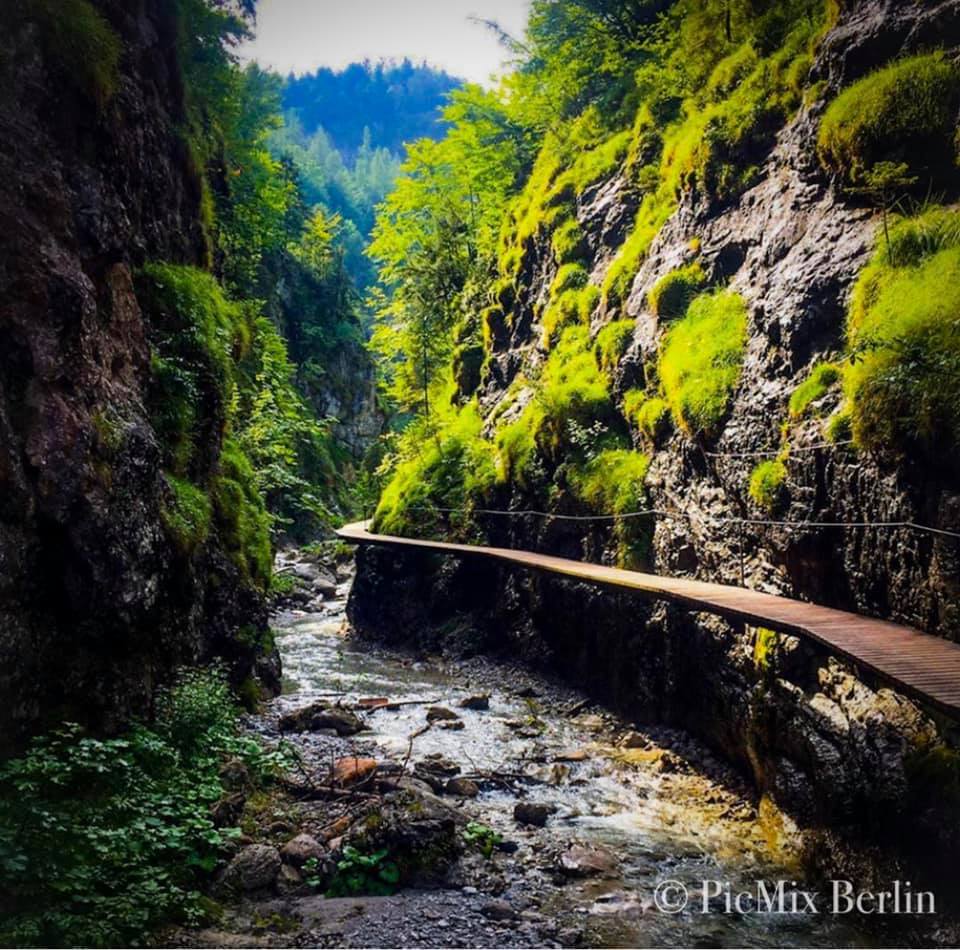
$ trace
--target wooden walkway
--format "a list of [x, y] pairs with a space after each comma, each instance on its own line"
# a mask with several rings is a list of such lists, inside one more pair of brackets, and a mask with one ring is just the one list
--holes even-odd
[[897, 690], [960, 720], [960, 645], [906, 626], [779, 596], [728, 585], [653, 575], [526, 551], [433, 541], [368, 533], [368, 521], [346, 525], [336, 533], [348, 542], [402, 547], [487, 558], [602, 585], [629, 589], [654, 598], [678, 602], [694, 610], [712, 613], [733, 620], [811, 639], [893, 685]]

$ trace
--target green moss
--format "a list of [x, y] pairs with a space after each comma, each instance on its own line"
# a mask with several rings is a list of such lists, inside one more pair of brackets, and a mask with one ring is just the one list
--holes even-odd
[[577, 289], [570, 289], [552, 298], [542, 317], [543, 334], [542, 338], [543, 346], [548, 349], [552, 346], [559, 332], [566, 327], [579, 324], [585, 326], [589, 325], [591, 314], [599, 299], [599, 290], [593, 284]]
[[772, 669], [778, 642], [778, 635], [775, 631], [761, 627], [756, 629], [756, 636], [753, 655], [755, 667], [763, 673], [769, 673]]
[[647, 437], [655, 442], [660, 441], [669, 433], [671, 420], [670, 408], [666, 401], [657, 397], [644, 399], [632, 416], [639, 430]]
[[828, 441], [836, 443], [841, 442], [845, 442], [852, 439], [853, 434], [852, 421], [850, 412], [842, 410], [834, 413], [828, 419], [824, 429], [824, 433]]
[[683, 316], [695, 296], [703, 290], [707, 283], [706, 276], [699, 262], [693, 262], [670, 272], [659, 280], [648, 293], [648, 303], [652, 311], [662, 320], [673, 320]]
[[752, 471], [749, 483], [749, 494], [755, 503], [769, 513], [774, 513], [779, 507], [783, 500], [786, 480], [788, 473], [785, 463], [779, 459], [770, 459], [759, 463]]
[[554, 231], [551, 238], [551, 245], [557, 262], [562, 265], [583, 260], [588, 257], [588, 250], [583, 233], [578, 222], [574, 217], [560, 224]]
[[74, 83], [100, 106], [105, 105], [115, 94], [119, 85], [119, 65], [122, 49], [121, 39], [108, 22], [88, 0], [27, 0], [19, 6], [14, 4], [13, 18], [36, 22], [46, 64], [68, 81]]
[[[254, 331], [254, 315], [251, 307], [227, 299], [212, 275], [194, 268], [151, 262], [137, 276], [137, 295], [143, 309], [149, 314], [152, 332], [151, 381], [148, 402], [152, 422], [164, 449], [166, 467], [178, 476], [185, 476], [198, 453], [198, 440], [210, 438], [210, 431], [201, 431], [202, 427], [222, 428], [235, 388], [234, 379], [236, 362], [249, 350]], [[204, 418], [197, 414], [201, 405], [207, 410]]]
[[598, 420], [609, 419], [613, 415], [606, 377], [600, 372], [590, 344], [589, 332], [586, 327], [578, 326], [564, 329], [558, 344], [551, 353], [544, 368], [535, 399], [529, 408], [534, 420], [538, 448], [549, 456], [557, 451], [565, 439], [567, 426], [571, 421], [586, 427]]
[[903, 59], [880, 69], [848, 87], [831, 103], [822, 120], [818, 138], [818, 154], [826, 166], [842, 174], [849, 183], [857, 185], [866, 183], [870, 172], [880, 162], [906, 163], [911, 173], [920, 176], [925, 187], [931, 178], [953, 173], [956, 156], [956, 118], [960, 102], [960, 68], [940, 52]]
[[841, 369], [834, 364], [824, 363], [816, 366], [805, 380], [795, 388], [789, 401], [789, 412], [792, 417], [797, 419], [803, 416], [811, 405], [822, 398], [829, 390], [835, 384], [841, 379]]
[[247, 579], [264, 589], [269, 587], [273, 559], [270, 538], [271, 521], [256, 487], [256, 478], [249, 460], [239, 445], [231, 438], [225, 438], [221, 451], [218, 474], [214, 477], [212, 491], [217, 523], [221, 539], [230, 558]]
[[644, 483], [649, 466], [649, 456], [630, 450], [613, 449], [602, 451], [584, 465], [571, 469], [568, 479], [575, 495], [598, 512], [606, 514], [621, 514], [642, 509], [646, 502]]
[[699, 296], [691, 304], [685, 317], [671, 327], [664, 342], [658, 366], [658, 370], [667, 403], [678, 426], [690, 433], [713, 433], [726, 415], [732, 394], [739, 380], [746, 343], [747, 315], [745, 304], [738, 294], [725, 290]]
[[[642, 511], [647, 507], [647, 497], [644, 483], [649, 467], [649, 456], [627, 449], [606, 449], [584, 464], [569, 466], [567, 473], [567, 481], [574, 496], [598, 513], [620, 515]], [[621, 566], [631, 567], [641, 562], [649, 544], [649, 526], [639, 518], [616, 520], [613, 526], [618, 562]]]
[[633, 320], [627, 319], [612, 322], [606, 325], [598, 332], [594, 344], [594, 352], [601, 371], [606, 374], [609, 379], [614, 374], [622, 358], [626, 352], [632, 340], [635, 325]]
[[550, 287], [550, 296], [559, 296], [567, 292], [580, 290], [586, 286], [589, 276], [585, 268], [581, 264], [574, 263], [561, 266]]
[[208, 539], [211, 525], [212, 509], [210, 499], [205, 491], [185, 480], [167, 473], [166, 480], [170, 497], [161, 507], [161, 517], [168, 535], [182, 553], [189, 555]]
[[533, 428], [533, 420], [529, 414], [507, 424], [497, 431], [495, 442], [497, 451], [496, 466], [496, 475], [498, 483], [505, 484], [515, 482], [522, 486], [525, 485], [527, 473], [536, 454], [536, 445]]
[[917, 447], [940, 460], [955, 457], [960, 445], [960, 213], [935, 209], [916, 218], [893, 225], [889, 250], [882, 241], [869, 265], [862, 272], [853, 291], [847, 322], [848, 347], [857, 357], [844, 371], [844, 389], [856, 445], [877, 449]]
[[662, 187], [656, 192], [645, 195], [641, 202], [633, 228], [607, 270], [601, 289], [605, 305], [610, 308], [622, 305], [628, 298], [638, 270], [651, 244], [663, 225], [678, 206], [668, 188]]

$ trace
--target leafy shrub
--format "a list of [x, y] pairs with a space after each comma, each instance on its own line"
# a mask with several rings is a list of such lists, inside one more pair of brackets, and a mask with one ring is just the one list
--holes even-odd
[[691, 433], [713, 433], [726, 414], [731, 396], [739, 380], [746, 343], [747, 317], [745, 304], [738, 294], [726, 290], [698, 296], [691, 304], [685, 317], [670, 328], [665, 339], [658, 365], [658, 369], [666, 399], [677, 425]]
[[881, 162], [905, 163], [913, 174], [922, 176], [924, 185], [932, 178], [952, 171], [956, 155], [955, 126], [960, 100], [960, 68], [940, 53], [910, 57], [883, 67], [851, 85], [832, 102], [822, 119], [818, 139], [818, 154], [826, 166], [842, 174], [850, 184], [865, 184], [872, 168]]
[[811, 405], [823, 397], [835, 383], [841, 379], [841, 371], [839, 367], [830, 363], [824, 363], [816, 366], [805, 380], [796, 387], [791, 395], [789, 402], [789, 412], [792, 418], [799, 418], [803, 416]]
[[122, 48], [119, 36], [89, 0], [26, 0], [20, 4], [13, 4], [12, 17], [15, 23], [20, 18], [36, 23], [47, 66], [57, 72], [65, 80], [76, 84], [101, 107], [115, 94], [119, 84], [119, 65]]
[[389, 896], [395, 892], [400, 880], [400, 871], [396, 862], [390, 859], [388, 850], [382, 849], [370, 854], [365, 854], [350, 845], [343, 848], [343, 857], [337, 864], [337, 871], [326, 893], [326, 897], [341, 897], [361, 895]]
[[119, 738], [97, 739], [72, 724], [34, 741], [23, 755], [0, 766], [0, 889], [12, 903], [0, 925], [0, 944], [41, 946], [129, 946], [164, 921], [198, 922], [205, 906], [196, 885], [216, 865], [220, 849], [232, 832], [213, 827], [209, 807], [224, 793], [217, 773], [223, 756], [251, 756], [263, 775], [276, 764], [257, 742], [237, 735], [237, 711], [222, 673], [214, 670], [186, 673], [160, 698], [158, 723], [152, 728], [137, 726]]
[[759, 463], [752, 472], [749, 485], [749, 495], [759, 506], [769, 513], [774, 513], [782, 502], [787, 474], [786, 464], [779, 459], [771, 459]]
[[404, 534], [428, 532], [449, 520], [441, 509], [462, 509], [487, 496], [496, 482], [495, 447], [481, 435], [482, 423], [476, 401], [472, 402], [438, 420], [432, 430], [423, 423], [409, 431], [408, 454], [399, 459], [382, 494], [374, 516], [375, 529], [390, 534]]
[[475, 848], [487, 858], [491, 857], [497, 845], [501, 843], [502, 837], [499, 833], [484, 824], [474, 821], [469, 821], [463, 833], [463, 837], [466, 844]]
[[597, 334], [594, 345], [594, 351], [600, 369], [609, 377], [615, 372], [620, 361], [631, 343], [635, 325], [633, 320], [627, 319], [611, 322], [603, 327]]
[[189, 555], [205, 542], [209, 534], [212, 514], [211, 502], [206, 492], [187, 481], [168, 474], [166, 480], [170, 493], [170, 502], [161, 508], [161, 517], [168, 534], [182, 552]]
[[957, 226], [960, 215], [936, 209], [893, 225], [889, 250], [881, 244], [855, 284], [848, 315], [847, 338], [854, 362], [844, 371], [844, 387], [854, 439], [859, 446], [883, 449], [893, 446], [922, 448], [939, 459], [951, 457], [960, 445], [960, 231]]
[[683, 316], [695, 296], [703, 290], [706, 284], [706, 276], [698, 261], [670, 271], [660, 279], [648, 293], [648, 303], [652, 311], [662, 320], [672, 320]]

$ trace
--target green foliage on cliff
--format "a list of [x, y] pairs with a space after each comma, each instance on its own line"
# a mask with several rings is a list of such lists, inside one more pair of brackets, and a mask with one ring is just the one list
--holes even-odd
[[601, 371], [609, 378], [613, 376], [622, 358], [626, 352], [633, 338], [634, 324], [633, 320], [621, 320], [611, 322], [600, 329], [596, 336], [594, 350]]
[[647, 298], [651, 310], [662, 320], [672, 320], [683, 316], [695, 296], [703, 290], [707, 282], [701, 265], [696, 261], [673, 270], [657, 281], [648, 293]]
[[788, 474], [786, 466], [781, 459], [770, 459], [759, 463], [752, 471], [749, 483], [749, 495], [756, 504], [770, 514], [775, 513], [783, 498], [784, 488]]
[[627, 449], [608, 449], [600, 452], [584, 464], [573, 468], [567, 475], [574, 494], [594, 510], [603, 514], [622, 514], [641, 510], [646, 501], [644, 483], [649, 466], [649, 456]]
[[170, 493], [170, 498], [160, 511], [164, 526], [183, 554], [190, 555], [207, 540], [211, 526], [212, 508], [210, 500], [206, 492], [186, 480], [167, 474], [166, 480]]
[[839, 172], [853, 185], [868, 185], [872, 171], [881, 163], [903, 164], [926, 187], [954, 170], [957, 157], [956, 118], [960, 103], [960, 67], [939, 52], [906, 58], [883, 67], [845, 89], [831, 104], [822, 120], [818, 140], [818, 149], [822, 162]]
[[400, 454], [394, 461], [391, 481], [382, 495], [374, 517], [376, 530], [388, 533], [430, 532], [447, 523], [463, 523], [468, 507], [488, 496], [496, 480], [494, 445], [481, 438], [481, 420], [476, 404], [471, 402], [458, 411], [450, 411], [437, 428], [427, 429], [425, 420], [403, 441]]
[[20, 946], [128, 946], [141, 943], [153, 929], [166, 922], [199, 923], [204, 919], [204, 902], [197, 887], [219, 862], [224, 845], [238, 830], [216, 828], [209, 810], [224, 792], [218, 770], [225, 757], [241, 757], [255, 777], [263, 781], [280, 764], [279, 756], [238, 733], [238, 711], [223, 675], [216, 671], [187, 673], [158, 698], [158, 718], [151, 726], [137, 725], [118, 738], [98, 739], [71, 725], [35, 740], [24, 754], [0, 766], [0, 886], [6, 907], [0, 926], [0, 944]]
[[108, 22], [89, 0], [22, 0], [5, 13], [11, 18], [6, 25], [8, 29], [22, 22], [36, 23], [46, 65], [57, 73], [59, 79], [76, 85], [101, 107], [116, 93], [119, 81], [119, 64], [122, 48], [120, 37]]
[[212, 481], [211, 491], [221, 537], [227, 552], [244, 576], [265, 591], [269, 586], [273, 558], [270, 537], [271, 520], [266, 510], [263, 497], [258, 489], [257, 479], [249, 458], [238, 443], [228, 437], [222, 445], [216, 473]]
[[665, 397], [677, 426], [692, 434], [712, 434], [728, 412], [730, 398], [739, 380], [746, 343], [747, 317], [745, 304], [738, 294], [726, 290], [698, 296], [692, 303], [683, 319], [675, 323], [667, 333], [660, 356], [658, 369]]
[[263, 506], [266, 498], [281, 523], [311, 518], [325, 520], [329, 515], [312, 484], [325, 471], [333, 479], [333, 465], [322, 427], [313, 419], [293, 385], [293, 373], [284, 342], [271, 322], [257, 315], [254, 303], [230, 301], [212, 275], [194, 268], [152, 262], [144, 267], [138, 279], [138, 297], [151, 319], [153, 354], [149, 407], [154, 427], [161, 441], [172, 499], [165, 509], [164, 522], [173, 541], [188, 554], [207, 538], [210, 506], [212, 502], [219, 534], [243, 575], [263, 587], [269, 576], [271, 521]]
[[655, 442], [664, 437], [670, 429], [671, 413], [669, 404], [662, 398], [655, 396], [651, 396], [643, 389], [632, 389], [625, 394], [623, 411], [628, 420], [634, 422], [642, 434], [647, 438]]
[[888, 451], [893, 447], [906, 451], [914, 448], [943, 458], [955, 458], [960, 445], [960, 215], [954, 210], [935, 208], [898, 222], [891, 228], [889, 247], [881, 240], [869, 265], [862, 272], [853, 291], [848, 315], [847, 338], [852, 361], [844, 371], [844, 390], [851, 416], [853, 437], [859, 446]]
[[805, 380], [796, 387], [791, 395], [789, 402], [789, 412], [792, 418], [800, 418], [805, 415], [810, 406], [822, 398], [842, 377], [841, 368], [832, 363], [817, 364]]

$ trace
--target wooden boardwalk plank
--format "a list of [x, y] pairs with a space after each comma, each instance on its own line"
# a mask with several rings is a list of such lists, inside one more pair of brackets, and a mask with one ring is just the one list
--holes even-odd
[[336, 533], [343, 539], [355, 543], [407, 547], [456, 555], [483, 557], [602, 585], [623, 588], [658, 599], [671, 600], [700, 611], [809, 638], [886, 680], [900, 691], [953, 717], [960, 720], [960, 645], [902, 625], [763, 592], [683, 578], [671, 578], [567, 559], [535, 552], [371, 534], [365, 521], [344, 526]]

